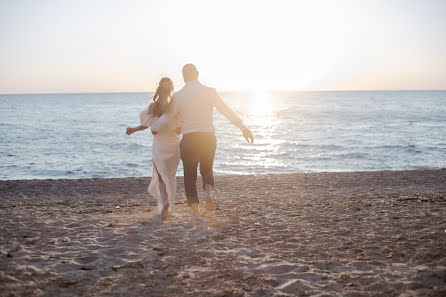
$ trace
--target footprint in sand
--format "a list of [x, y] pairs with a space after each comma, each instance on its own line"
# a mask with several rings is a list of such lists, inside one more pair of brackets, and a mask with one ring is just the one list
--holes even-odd
[[97, 260], [98, 259], [97, 255], [93, 254], [85, 254], [87, 255], [83, 255], [74, 259], [75, 263], [84, 265], [87, 264], [91, 263]]

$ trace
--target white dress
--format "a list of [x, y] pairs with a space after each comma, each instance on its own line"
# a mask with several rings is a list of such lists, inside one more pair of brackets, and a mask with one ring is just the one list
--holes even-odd
[[147, 127], [151, 127], [153, 131], [157, 131], [152, 144], [152, 156], [153, 172], [151, 181], [148, 187], [148, 192], [158, 201], [158, 211], [161, 212], [164, 203], [159, 190], [159, 174], [166, 185], [166, 191], [168, 195], [168, 201], [170, 205], [169, 212], [173, 212], [176, 194], [176, 173], [180, 159], [179, 136], [176, 132], [177, 126], [180, 126], [180, 120], [174, 117], [172, 113], [166, 113], [158, 118], [148, 113], [148, 107], [140, 113], [140, 123]]

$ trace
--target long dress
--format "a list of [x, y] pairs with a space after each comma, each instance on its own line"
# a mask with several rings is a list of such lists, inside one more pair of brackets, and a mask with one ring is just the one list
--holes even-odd
[[180, 158], [179, 137], [176, 131], [177, 128], [180, 124], [180, 120], [172, 115], [174, 113], [165, 113], [159, 118], [148, 113], [148, 107], [140, 113], [140, 124], [151, 128], [158, 133], [154, 137], [152, 147], [152, 158], [153, 170], [151, 182], [148, 187], [148, 192], [158, 201], [158, 211], [161, 213], [164, 203], [159, 190], [159, 174], [166, 185], [166, 189], [169, 205], [169, 213], [173, 212], [176, 194], [176, 173]]

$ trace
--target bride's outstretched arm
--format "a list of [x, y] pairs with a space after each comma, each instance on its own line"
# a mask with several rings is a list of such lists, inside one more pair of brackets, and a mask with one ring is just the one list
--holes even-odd
[[140, 125], [136, 127], [128, 127], [126, 130], [126, 134], [129, 135], [133, 134], [135, 132], [144, 130], [150, 127], [142, 125]]
[[150, 127], [155, 119], [153, 115], [153, 104], [150, 104], [147, 108], [142, 111], [139, 116], [140, 118], [140, 125], [136, 127], [128, 127], [126, 130], [126, 134], [129, 135], [133, 134], [135, 132], [144, 130]]

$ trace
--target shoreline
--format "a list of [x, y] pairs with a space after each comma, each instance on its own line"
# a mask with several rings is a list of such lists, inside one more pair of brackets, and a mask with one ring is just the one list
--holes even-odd
[[[67, 296], [77, 295], [100, 296], [145, 295], [168, 296], [286, 296], [316, 295], [331, 296], [440, 296], [446, 293], [446, 169], [422, 170], [303, 173], [240, 175], [216, 175], [215, 199], [218, 210], [212, 216], [203, 215], [197, 226], [190, 223], [190, 211], [185, 204], [175, 204], [175, 212], [166, 223], [161, 223], [155, 203], [146, 192], [150, 177], [74, 179], [18, 180], [0, 181], [0, 292], [5, 295], [36, 296], [48, 295]], [[183, 177], [178, 177], [178, 201], [184, 201]], [[199, 188], [200, 201], [205, 197]]]
[[[261, 176], [268, 175], [278, 175], [311, 174], [330, 174], [367, 173], [390, 172], [402, 172], [425, 171], [437, 171], [446, 170], [446, 167], [422, 167], [420, 168], [412, 169], [392, 170], [369, 170], [347, 171], [329, 171], [307, 172], [283, 172], [261, 173], [223, 174], [218, 174], [214, 173], [214, 176], [246, 176], [257, 175]], [[92, 179], [96, 180], [109, 179], [146, 178], [150, 178], [150, 176], [125, 176], [121, 177], [92, 177], [70, 178], [40, 178], [18, 179], [0, 179], [0, 183], [4, 182], [13, 181], [44, 181], [49, 180], [53, 181], [62, 180], [88, 180]], [[184, 178], [184, 175], [177, 175], [176, 178]]]

